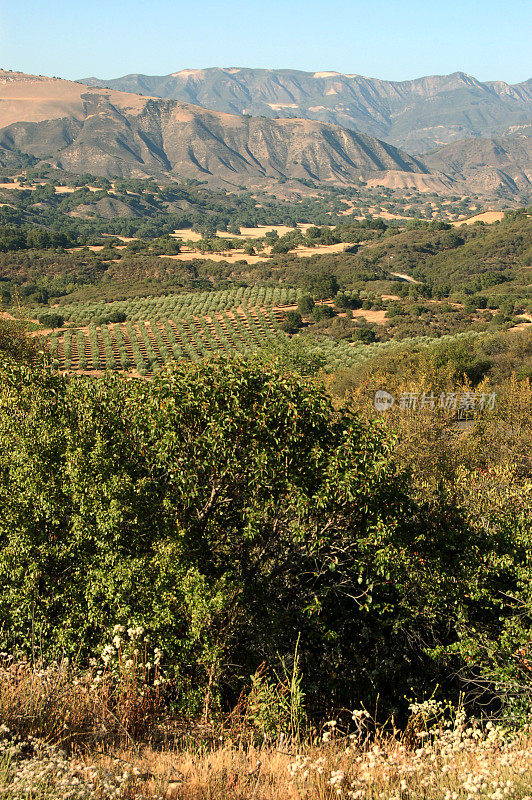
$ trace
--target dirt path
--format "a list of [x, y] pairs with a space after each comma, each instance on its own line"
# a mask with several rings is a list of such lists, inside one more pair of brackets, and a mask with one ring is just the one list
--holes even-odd
[[397, 272], [390, 272], [390, 274], [396, 277], [403, 279], [408, 282], [410, 283], [417, 284], [421, 283], [421, 282], [406, 274]]
[[509, 332], [513, 332], [523, 330], [528, 330], [532, 329], [531, 322], [532, 324], [532, 315], [528, 314], [521, 314], [517, 316], [524, 320], [528, 320], [519, 323], [508, 329]]

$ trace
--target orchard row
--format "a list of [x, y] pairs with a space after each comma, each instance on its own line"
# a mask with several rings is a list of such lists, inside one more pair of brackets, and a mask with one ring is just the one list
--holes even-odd
[[212, 317], [174, 316], [163, 319], [154, 316], [137, 322], [128, 321], [122, 324], [90, 325], [84, 328], [68, 328], [50, 335], [48, 339], [50, 350], [58, 367], [63, 370], [72, 371], [80, 370], [85, 371], [113, 370], [136, 371], [143, 376], [170, 361], [187, 360], [199, 361], [210, 354], [236, 352], [248, 352], [258, 349], [277, 333], [278, 321], [273, 313], [266, 314], [261, 309], [252, 309], [247, 311], [223, 312]]
[[236, 308], [259, 308], [270, 309], [295, 304], [299, 294], [297, 290], [284, 287], [274, 287], [255, 286], [234, 288], [229, 290], [177, 293], [153, 297], [142, 297], [108, 303], [102, 301], [60, 306], [58, 310], [65, 319], [76, 325], [86, 325], [117, 312], [125, 315], [128, 320], [135, 322], [153, 318], [162, 319], [173, 317], [207, 316]]

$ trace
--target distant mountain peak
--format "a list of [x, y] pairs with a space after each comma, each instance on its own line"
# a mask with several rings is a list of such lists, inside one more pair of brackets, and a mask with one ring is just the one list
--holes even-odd
[[[229, 114], [176, 100], [163, 99], [75, 82], [17, 75], [0, 82], [0, 149], [16, 149], [37, 157], [43, 157], [60, 167], [76, 172], [90, 172], [108, 177], [198, 177], [231, 185], [255, 185], [293, 178], [340, 184], [357, 183], [360, 175], [380, 177], [390, 170], [424, 177], [429, 172], [424, 165], [404, 152], [375, 138], [332, 124], [306, 119], [273, 119]], [[187, 79], [203, 71], [189, 71], [184, 74]]]
[[[288, 69], [270, 70], [239, 67], [217, 68], [184, 69], [165, 76], [131, 75], [112, 80], [101, 81], [101, 85], [135, 93], [145, 93], [191, 103], [227, 113], [274, 117], [301, 117], [340, 125], [387, 141], [410, 152], [420, 154], [457, 140], [480, 136], [488, 137], [504, 135], [511, 126], [521, 125], [532, 119], [532, 81], [511, 85], [502, 81], [482, 82], [461, 70], [448, 75], [433, 75], [405, 81], [391, 81], [328, 70], [309, 72]], [[93, 78], [86, 80], [87, 84], [96, 85]]]

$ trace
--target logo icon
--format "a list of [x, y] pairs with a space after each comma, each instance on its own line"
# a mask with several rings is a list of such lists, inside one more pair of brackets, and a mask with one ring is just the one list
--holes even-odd
[[379, 390], [375, 393], [374, 402], [374, 406], [377, 411], [384, 411], [390, 409], [394, 405], [395, 399], [393, 395], [388, 392], [384, 390]]

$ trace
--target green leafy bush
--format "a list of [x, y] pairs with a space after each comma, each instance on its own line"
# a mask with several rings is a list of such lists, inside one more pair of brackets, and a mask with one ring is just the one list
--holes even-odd
[[353, 341], [359, 341], [365, 344], [370, 344], [375, 342], [377, 338], [374, 330], [368, 327], [363, 326], [355, 329], [353, 333]]
[[308, 294], [303, 294], [298, 300], [298, 310], [302, 316], [309, 316], [314, 308], [315, 307], [315, 303], [312, 297]]
[[[358, 537], [377, 536], [401, 504], [384, 435], [376, 428], [366, 427], [349, 418], [334, 418], [326, 395], [263, 363], [219, 361], [179, 368], [148, 384], [109, 378], [103, 381], [71, 380], [24, 368], [4, 371], [0, 404], [0, 500], [2, 504], [0, 575], [3, 647], [30, 649], [37, 643], [47, 655], [97, 652], [110, 625], [135, 621], [154, 633], [188, 690], [204, 686], [215, 671], [217, 688], [235, 684], [234, 663], [238, 676], [289, 651], [302, 630], [310, 663], [323, 660], [323, 645], [333, 633], [346, 577], [339, 557], [346, 547], [357, 549]], [[367, 590], [357, 582], [361, 567], [357, 559], [356, 574], [348, 578], [367, 606]], [[314, 676], [319, 685], [326, 678], [323, 663]]]
[[0, 317], [0, 359], [7, 359], [22, 362], [29, 362], [36, 358], [37, 354], [37, 344], [36, 339], [32, 339], [27, 336], [26, 326], [23, 321], [9, 319]]
[[153, 381], [126, 381], [113, 374], [101, 380], [68, 378], [22, 366], [3, 367], [0, 393], [0, 648], [45, 656], [76, 655], [86, 660], [101, 653], [108, 632], [116, 624], [142, 626], [158, 643], [175, 690], [174, 700], [191, 711], [233, 703], [258, 669], [293, 660], [297, 642], [303, 691], [312, 710], [372, 702], [379, 696], [383, 713], [400, 709], [405, 694], [419, 696], [438, 681], [459, 690], [447, 677], [467, 667], [466, 650], [456, 646], [463, 632], [481, 631], [487, 642], [496, 642], [502, 629], [506, 596], [516, 597], [528, 576], [529, 547], [526, 539], [512, 540], [513, 522], [506, 514], [486, 527], [445, 492], [434, 489], [426, 499], [410, 496], [409, 476], [399, 473], [392, 457], [393, 443], [382, 425], [335, 409], [320, 385], [262, 360], [213, 359], [160, 372]]
[[45, 327], [54, 329], [62, 327], [64, 323], [64, 318], [60, 314], [54, 313], [49, 313], [47, 314], [43, 314], [39, 316], [39, 323]]
[[316, 305], [312, 311], [312, 319], [317, 322], [325, 319], [329, 319], [335, 316], [336, 312], [331, 306], [325, 305]]
[[281, 324], [281, 329], [288, 333], [294, 333], [298, 331], [302, 326], [302, 318], [300, 313], [296, 311], [288, 311], [285, 319]]

